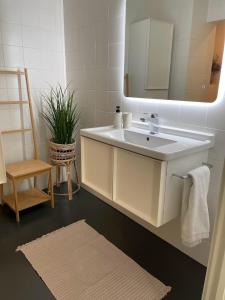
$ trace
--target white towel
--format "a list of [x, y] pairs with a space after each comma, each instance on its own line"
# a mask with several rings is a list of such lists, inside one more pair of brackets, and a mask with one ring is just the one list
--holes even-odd
[[207, 166], [203, 166], [189, 172], [188, 174], [192, 178], [185, 180], [183, 193], [182, 210], [182, 217], [181, 236], [183, 244], [188, 247], [194, 247], [201, 243], [203, 239], [209, 238], [210, 227], [208, 207], [207, 198], [209, 188], [210, 178], [210, 171]]

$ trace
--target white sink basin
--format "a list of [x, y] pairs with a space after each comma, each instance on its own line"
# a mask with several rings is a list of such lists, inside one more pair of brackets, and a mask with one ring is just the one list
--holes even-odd
[[124, 140], [127, 142], [139, 145], [140, 146], [146, 147], [152, 149], [150, 148], [154, 148], [166, 145], [173, 143], [177, 143], [175, 142], [177, 141], [169, 139], [161, 137], [160, 138], [160, 134], [155, 135], [151, 134], [136, 132], [125, 130], [124, 133]]
[[166, 145], [173, 143], [176, 143], [176, 140], [169, 139], [162, 136], [162, 134], [151, 134], [142, 130], [143, 131], [137, 131], [137, 128], [135, 131], [129, 130], [116, 130], [105, 133], [105, 135], [107, 135], [112, 138], [120, 140], [124, 140], [126, 142], [130, 143], [135, 144], [138, 146], [142, 146], [148, 148], [154, 148]]
[[193, 153], [209, 149], [214, 146], [214, 135], [210, 133], [202, 133], [194, 131], [182, 130], [180, 129], [174, 130], [174, 134], [171, 134], [171, 128], [170, 130], [170, 134], [163, 132], [154, 135], [150, 134], [148, 130], [140, 129], [134, 127], [128, 130], [119, 129], [115, 129], [109, 126], [110, 127], [103, 127], [87, 129], [81, 129], [81, 136], [88, 137], [112, 145], [158, 159], [163, 160], [169, 160], [184, 156]]

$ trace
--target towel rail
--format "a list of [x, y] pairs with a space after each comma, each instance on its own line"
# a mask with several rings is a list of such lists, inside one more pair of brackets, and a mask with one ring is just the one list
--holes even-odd
[[[183, 180], [190, 178], [191, 178], [191, 176], [187, 174], [186, 175], [172, 174], [173, 177], [176, 177]], [[201, 164], [210, 168], [208, 169], [212, 169], [213, 167], [213, 165], [208, 163], [203, 163]]]

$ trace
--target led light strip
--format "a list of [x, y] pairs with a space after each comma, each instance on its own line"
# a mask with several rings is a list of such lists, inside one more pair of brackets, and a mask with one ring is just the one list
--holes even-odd
[[[224, 47], [223, 60], [222, 64], [220, 80], [217, 99], [213, 102], [209, 103], [205, 102], [196, 102], [177, 100], [156, 99], [148, 99], [138, 98], [126, 97], [124, 96], [126, 99], [131, 101], [138, 102], [156, 103], [156, 101], [160, 102], [160, 104], [183, 105], [190, 106], [200, 106], [198, 107], [207, 106], [214, 106], [219, 104], [223, 101], [225, 100], [225, 45]], [[124, 18], [124, 22], [122, 22], [121, 29], [119, 30], [123, 31], [123, 36], [125, 36], [126, 24], [126, 9], [125, 11]], [[123, 65], [124, 67], [125, 57], [125, 48], [126, 44], [124, 41], [123, 58]], [[121, 79], [123, 83], [123, 88], [124, 86], [124, 68], [122, 68]], [[126, 0], [125, 1], [125, 6], [126, 4]]]

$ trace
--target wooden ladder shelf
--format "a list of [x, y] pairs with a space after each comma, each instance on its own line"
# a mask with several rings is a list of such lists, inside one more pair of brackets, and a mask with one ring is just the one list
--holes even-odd
[[[19, 133], [24, 134], [31, 131], [34, 151], [32, 160], [26, 160], [10, 164], [6, 164], [6, 175], [8, 180], [12, 183], [13, 191], [12, 195], [4, 195], [3, 184], [0, 187], [0, 197], [2, 201], [2, 204], [7, 204], [15, 213], [17, 222], [20, 222], [20, 217], [19, 212], [25, 209], [44, 202], [51, 201], [51, 206], [54, 207], [54, 198], [52, 178], [52, 165], [38, 159], [38, 150], [35, 130], [34, 117], [32, 107], [32, 103], [27, 69], [25, 68], [23, 71], [19, 70], [14, 71], [10, 70], [0, 70], [0, 75], [16, 75], [18, 80], [18, 86], [19, 100], [8, 100], [0, 101], [0, 105], [19, 105], [21, 110], [21, 105], [27, 104], [29, 107], [29, 113], [31, 124], [31, 128], [23, 128], [24, 120], [21, 120], [21, 128], [15, 129], [9, 129], [1, 131], [2, 135], [15, 134]], [[37, 187], [37, 176], [44, 174], [48, 174], [49, 180], [47, 193], [40, 191]], [[34, 178], [34, 187], [26, 191], [20, 192], [17, 191], [19, 183], [24, 180], [30, 178]], [[25, 76], [26, 88], [28, 100], [22, 99], [22, 81], [21, 76]]]

